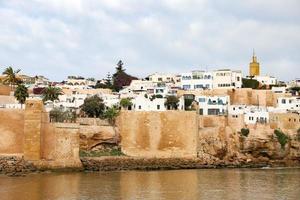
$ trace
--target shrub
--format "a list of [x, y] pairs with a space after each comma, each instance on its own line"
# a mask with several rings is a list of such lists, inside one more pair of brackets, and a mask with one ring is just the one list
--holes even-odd
[[281, 130], [277, 129], [275, 130], [274, 131], [275, 136], [276, 134], [277, 139], [280, 144], [282, 149], [284, 149], [286, 144], [287, 143], [289, 139], [287, 135], [284, 134]]
[[50, 121], [53, 122], [76, 122], [76, 113], [71, 111], [63, 111], [63, 110], [58, 108], [54, 108], [54, 109], [50, 111], [49, 115], [50, 117]]
[[241, 133], [242, 136], [247, 137], [248, 136], [250, 132], [248, 128], [242, 128], [240, 133]]

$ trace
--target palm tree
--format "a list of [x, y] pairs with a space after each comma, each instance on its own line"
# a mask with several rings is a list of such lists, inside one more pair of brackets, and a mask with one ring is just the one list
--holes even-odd
[[44, 89], [42, 93], [43, 97], [43, 100], [44, 102], [50, 100], [50, 101], [59, 100], [59, 95], [62, 95], [63, 93], [61, 89], [56, 87], [52, 87], [50, 84], [48, 87]]
[[103, 117], [108, 120], [109, 124], [113, 127], [116, 137], [115, 138], [116, 143], [119, 143], [120, 141], [120, 136], [119, 131], [118, 131], [115, 129], [116, 119], [119, 114], [119, 108], [118, 110], [117, 106], [113, 106], [109, 108], [106, 108], [108, 109], [104, 112]]
[[11, 90], [13, 87], [13, 85], [15, 85], [21, 81], [16, 77], [17, 73], [18, 73], [22, 70], [19, 69], [15, 70], [14, 71], [12, 67], [7, 67], [2, 74], [7, 76], [6, 77], [3, 82], [3, 83], [8, 84], [11, 86]]
[[104, 112], [103, 117], [108, 120], [109, 123], [114, 126], [115, 125], [116, 117], [118, 116], [119, 112], [119, 110], [115, 107], [117, 106], [113, 106], [108, 108], [106, 108], [108, 109]]
[[14, 93], [15, 98], [16, 98], [21, 105], [21, 109], [22, 107], [22, 106], [25, 102], [27, 97], [29, 97], [28, 90], [25, 86], [26, 85], [21, 84], [19, 85], [18, 85]]

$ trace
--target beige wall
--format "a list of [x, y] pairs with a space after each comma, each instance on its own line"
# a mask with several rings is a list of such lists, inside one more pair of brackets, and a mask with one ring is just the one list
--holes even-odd
[[196, 112], [173, 111], [159, 112], [145, 112], [123, 111], [121, 114], [118, 122], [121, 136], [121, 146], [122, 150], [126, 155], [140, 157], [195, 157], [197, 154], [198, 126], [198, 118]]
[[300, 128], [300, 114], [294, 113], [270, 113], [270, 123], [271, 127], [275, 128], [286, 129], [294, 129], [296, 130]]
[[11, 88], [9, 87], [11, 86], [4, 85], [0, 85], [0, 95], [10, 95]]
[[0, 109], [0, 154], [22, 154], [23, 152], [23, 138], [24, 118], [24, 111], [22, 110], [8, 109]]
[[81, 163], [79, 157], [79, 126], [76, 124], [57, 124], [49, 123], [49, 115], [44, 110], [43, 104], [41, 101], [29, 100], [26, 103], [26, 107], [25, 111], [16, 109], [12, 110], [6, 109], [0, 109], [0, 154], [22, 154], [26, 160], [34, 161], [36, 165], [47, 168], [74, 167], [80, 167]]

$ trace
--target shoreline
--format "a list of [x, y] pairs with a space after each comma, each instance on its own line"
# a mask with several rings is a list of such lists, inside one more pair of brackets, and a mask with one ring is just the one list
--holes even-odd
[[246, 169], [244, 168], [253, 169], [260, 169], [265, 168], [265, 169], [288, 168], [300, 168], [300, 161], [298, 160], [290, 161], [292, 160], [272, 160], [268, 162], [240, 162], [236, 161], [230, 162], [226, 162], [222, 160], [210, 163], [206, 162], [199, 158], [142, 158], [123, 156], [114, 156], [92, 157], [81, 157], [82, 168], [68, 168], [64, 167], [58, 168], [40, 168], [33, 163], [25, 160], [23, 158], [12, 156], [5, 157], [1, 156], [0, 159], [0, 174], [11, 176], [25, 176], [26, 174], [46, 172], [92, 172], [125, 171], [139, 170], [142, 171], [157, 171], [170, 170], [193, 169]]

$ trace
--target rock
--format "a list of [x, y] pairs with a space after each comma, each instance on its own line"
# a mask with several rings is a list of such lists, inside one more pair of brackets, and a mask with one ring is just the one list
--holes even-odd
[[0, 173], [3, 173], [9, 176], [23, 176], [27, 173], [37, 170], [32, 163], [29, 162], [24, 160], [23, 157], [11, 156], [0, 156]]
[[109, 126], [80, 126], [80, 148], [85, 150], [102, 149], [101, 145], [108, 144], [113, 144], [117, 145], [118, 141], [118, 140], [115, 127]]

